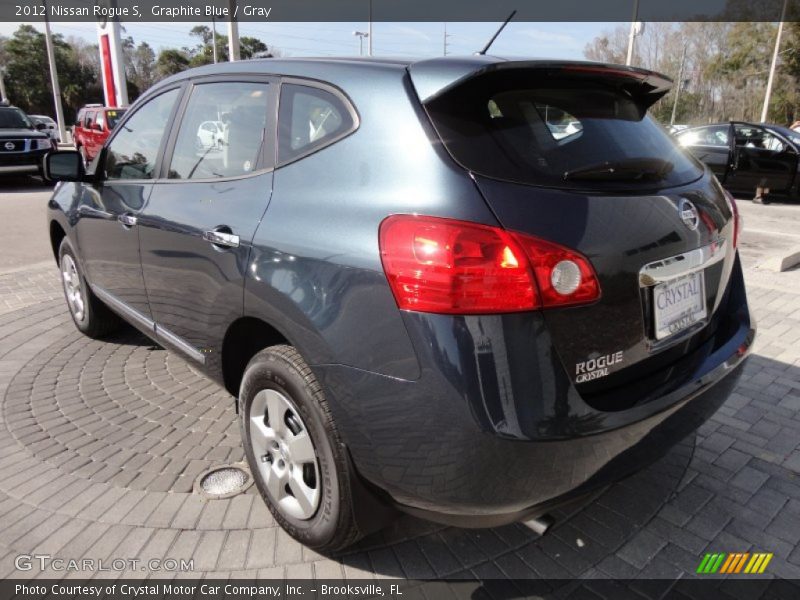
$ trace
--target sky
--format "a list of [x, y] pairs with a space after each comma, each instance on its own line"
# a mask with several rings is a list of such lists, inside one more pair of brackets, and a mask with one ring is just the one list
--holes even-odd
[[[445, 26], [447, 31], [448, 54], [471, 54], [484, 46], [501, 23], [373, 23], [373, 56], [426, 57], [442, 56]], [[269, 46], [275, 45], [287, 56], [342, 56], [359, 54], [359, 38], [354, 35], [354, 31], [368, 31], [368, 23], [261, 23], [241, 22], [239, 26], [239, 35], [258, 37]], [[537, 23], [511, 22], [492, 47], [492, 53], [504, 55], [572, 59], [582, 59], [584, 47], [603, 31], [610, 31], [620, 23]], [[125, 34], [133, 37], [136, 43], [145, 41], [157, 50], [163, 47], [195, 46], [199, 41], [187, 34], [194, 25], [211, 23], [160, 22], [156, 23], [123, 23]], [[96, 44], [95, 23], [51, 23], [51, 30], [67, 37], [81, 37]], [[0, 35], [11, 36], [21, 23], [0, 22]], [[225, 23], [217, 23], [217, 31], [224, 34], [228, 31]], [[368, 43], [364, 40], [364, 54]]]

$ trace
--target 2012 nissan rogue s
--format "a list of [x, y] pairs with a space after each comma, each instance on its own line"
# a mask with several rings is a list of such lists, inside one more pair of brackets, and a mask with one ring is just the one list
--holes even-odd
[[[220, 64], [187, 71], [158, 83], [131, 106], [87, 172], [76, 152], [53, 152], [46, 160], [46, 175], [59, 183], [49, 203], [48, 225], [71, 317], [83, 334], [102, 338], [124, 319], [160, 344], [181, 354], [236, 396], [246, 457], [259, 490], [278, 523], [302, 543], [328, 552], [349, 545], [397, 509], [444, 523], [482, 527], [537, 517], [565, 503], [581, 501], [655, 460], [714, 413], [733, 389], [754, 338], [737, 248], [739, 220], [735, 203], [704, 166], [682, 151], [646, 112], [669, 88], [670, 80], [650, 71], [612, 65], [475, 56], [416, 61], [339, 59], [270, 59]], [[208, 121], [224, 123], [219, 144], [197, 143]]]

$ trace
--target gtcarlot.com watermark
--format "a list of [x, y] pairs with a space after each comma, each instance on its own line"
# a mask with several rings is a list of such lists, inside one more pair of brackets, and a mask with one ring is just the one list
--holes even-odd
[[48, 555], [22, 554], [15, 557], [15, 568], [20, 571], [30, 571], [36, 569], [42, 571], [65, 572], [114, 572], [137, 571], [166, 572], [189, 572], [194, 571], [193, 559], [175, 559], [171, 558], [142, 560], [138, 558], [115, 558], [106, 560], [86, 558], [78, 559], [69, 559], [55, 558]]

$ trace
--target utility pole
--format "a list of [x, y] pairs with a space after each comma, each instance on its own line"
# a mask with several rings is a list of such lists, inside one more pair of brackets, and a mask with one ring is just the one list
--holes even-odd
[[47, 8], [46, 1], [43, 1], [45, 34], [46, 49], [48, 58], [53, 95], [56, 115], [56, 119], [59, 129], [59, 139], [66, 141], [67, 139], [66, 130], [64, 120], [60, 88], [59, 84], [54, 50], [47, 12]]
[[369, 33], [365, 32], [357, 31], [353, 31], [353, 35], [359, 37], [359, 56], [363, 56], [363, 42], [365, 38], [369, 38]]
[[787, 8], [788, 0], [784, 0], [776, 39], [774, 51], [771, 63], [763, 107], [761, 115], [761, 122], [764, 123], [767, 121], [769, 105], [771, 97], [772, 90], [781, 40]]
[[675, 95], [670, 122], [670, 125], [674, 125], [679, 96], [683, 83], [683, 77], [684, 67], [687, 51], [687, 44], [684, 44], [681, 60], [677, 82], [677, 86], [675, 90]]
[[629, 34], [629, 38], [626, 62], [626, 65], [630, 66], [632, 62], [635, 39], [637, 33], [637, 29], [639, 0], [634, 0], [634, 4], [633, 15]]
[[212, 15], [212, 40], [213, 48], [212, 46], [213, 56], [213, 64], [217, 64], [218, 60], [217, 49], [217, 42], [215, 21], [215, 17], [216, 16]]
[[372, 9], [372, 0], [369, 0], [369, 17], [368, 40], [368, 56], [372, 57], [373, 53], [373, 32]]
[[444, 22], [443, 43], [443, 55], [447, 57], [448, 51], [448, 38], [451, 37], [447, 32], [447, 24], [448, 23]]
[[238, 23], [234, 16], [236, 12], [236, 0], [228, 0], [229, 8], [228, 34], [229, 52], [229, 61], [232, 62], [240, 60], [240, 48], [238, 28]]
[[5, 66], [0, 66], [0, 101], [7, 101], [9, 100], [7, 95], [4, 81], [4, 77], [6, 72]]

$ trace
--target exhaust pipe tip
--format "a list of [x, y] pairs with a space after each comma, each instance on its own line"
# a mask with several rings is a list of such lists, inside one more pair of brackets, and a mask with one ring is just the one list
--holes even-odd
[[523, 524], [540, 536], [543, 536], [555, 522], [554, 518], [548, 514], [523, 521]]

